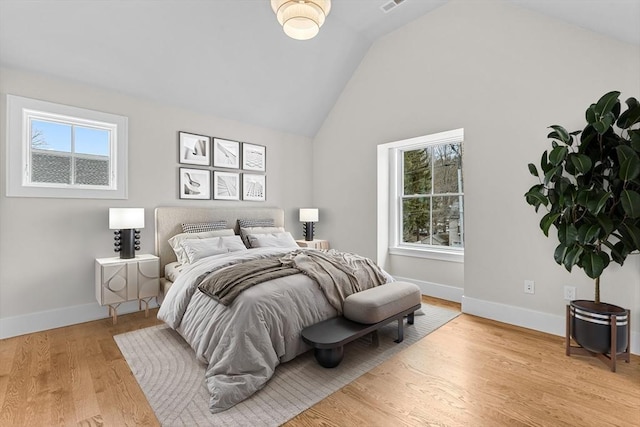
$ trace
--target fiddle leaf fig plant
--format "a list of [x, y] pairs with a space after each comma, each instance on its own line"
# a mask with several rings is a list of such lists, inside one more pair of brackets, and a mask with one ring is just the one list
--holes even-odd
[[552, 226], [556, 229], [558, 242], [554, 255], [555, 261], [570, 271], [576, 266], [584, 270], [587, 276], [595, 280], [595, 302], [600, 303], [600, 276], [612, 261], [622, 265], [629, 254], [640, 251], [640, 105], [635, 98], [628, 98], [623, 113], [618, 91], [611, 91], [587, 108], [585, 116], [587, 123], [583, 130], [570, 132], [560, 125], [550, 126], [551, 149], [543, 152], [539, 167], [532, 163], [528, 165], [529, 172], [539, 179], [539, 183], [531, 187], [525, 194], [526, 201], [538, 211], [543, 206], [547, 212], [540, 221], [540, 228], [545, 235], [549, 236]]

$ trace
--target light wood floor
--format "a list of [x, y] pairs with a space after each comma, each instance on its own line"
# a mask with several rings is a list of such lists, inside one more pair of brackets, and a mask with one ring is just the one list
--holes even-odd
[[[575, 356], [565, 357], [562, 338], [462, 314], [454, 320], [287, 423], [288, 427], [311, 426], [640, 426], [640, 357], [632, 356], [632, 362], [619, 364], [617, 373], [611, 373], [603, 363], [595, 359]], [[0, 342], [0, 426], [116, 426], [159, 425], [157, 420], [112, 337], [117, 334], [158, 324], [153, 311], [148, 319], [141, 313], [122, 316], [114, 327], [108, 319], [7, 339]], [[429, 298], [430, 303], [460, 309], [456, 304]]]

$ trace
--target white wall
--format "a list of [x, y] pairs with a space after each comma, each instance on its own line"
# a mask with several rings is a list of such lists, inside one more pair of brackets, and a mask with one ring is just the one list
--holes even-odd
[[[108, 228], [108, 207], [142, 207], [146, 209], [145, 227], [142, 231], [142, 253], [152, 253], [154, 249], [153, 208], [164, 205], [197, 206], [275, 206], [284, 208], [288, 229], [301, 236], [300, 226], [297, 220], [297, 208], [310, 205], [311, 195], [305, 190], [311, 186], [311, 139], [184, 110], [176, 109], [96, 88], [11, 69], [0, 68], [0, 128], [0, 153], [6, 153], [6, 93], [128, 116], [129, 122], [129, 200], [62, 199], [42, 198], [6, 198], [6, 156], [0, 156], [0, 310], [0, 338], [39, 329], [45, 329], [107, 316], [107, 309], [99, 307], [94, 298], [94, 258], [113, 256], [113, 233]], [[181, 130], [259, 144], [267, 146], [267, 202], [186, 201], [178, 199], [177, 132]], [[222, 98], [210, 102], [225, 102]]]
[[[376, 256], [376, 144], [464, 127], [465, 229], [466, 240], [464, 274], [449, 263], [411, 259], [389, 262], [393, 275], [457, 287], [464, 278], [463, 311], [558, 334], [564, 334], [563, 284], [576, 285], [578, 298], [593, 299], [592, 283], [580, 269], [570, 274], [553, 261], [554, 240], [545, 238], [537, 226], [542, 214], [536, 214], [522, 196], [536, 181], [527, 171], [527, 163], [538, 161], [543, 150], [549, 146], [547, 125], [561, 124], [572, 130], [582, 129], [585, 109], [607, 91], [620, 89], [623, 97], [640, 96], [640, 48], [531, 12], [502, 1], [452, 1], [376, 42], [363, 60], [314, 141], [314, 201], [324, 214], [321, 220], [322, 234], [330, 239], [334, 247]], [[602, 276], [602, 300], [631, 309], [634, 352], [640, 352], [640, 255], [631, 256], [623, 268], [611, 268]], [[536, 280], [536, 294], [530, 295], [522, 293], [524, 279]]]

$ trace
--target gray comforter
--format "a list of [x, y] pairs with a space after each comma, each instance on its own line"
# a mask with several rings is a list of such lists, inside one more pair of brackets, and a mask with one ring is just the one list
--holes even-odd
[[206, 385], [211, 395], [210, 410], [215, 413], [230, 408], [262, 388], [273, 374], [277, 365], [290, 360], [309, 349], [300, 339], [300, 332], [304, 327], [335, 316], [339, 313], [333, 308], [316, 282], [307, 275], [296, 274], [265, 282], [243, 291], [229, 307], [220, 304], [197, 289], [198, 279], [202, 274], [247, 260], [286, 255], [290, 250], [278, 248], [265, 248], [213, 256], [199, 261], [186, 268], [174, 283], [167, 294], [158, 313], [158, 317], [181, 334], [194, 350], [198, 359], [208, 365], [206, 372]]

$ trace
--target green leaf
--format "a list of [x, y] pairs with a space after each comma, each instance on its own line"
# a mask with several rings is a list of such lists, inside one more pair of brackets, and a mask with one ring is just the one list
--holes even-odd
[[597, 216], [602, 210], [605, 207], [606, 203], [612, 194], [609, 192], [603, 192], [599, 193], [595, 193], [595, 197], [589, 197], [587, 204], [587, 208], [589, 212], [595, 216]]
[[542, 170], [545, 173], [552, 168], [552, 165], [548, 163], [547, 151], [546, 151], [544, 152], [543, 152], [540, 163]]
[[536, 209], [536, 211], [541, 204], [547, 206], [549, 202], [548, 198], [544, 195], [543, 190], [544, 192], [544, 188], [540, 183], [539, 185], [533, 186], [525, 195], [526, 200], [528, 204], [534, 206]]
[[565, 258], [563, 263], [567, 271], [571, 272], [572, 267], [577, 263], [584, 250], [581, 246], [575, 245], [570, 248], [566, 254]]
[[634, 179], [640, 175], [640, 157], [636, 156], [628, 158], [622, 161], [620, 166], [619, 177], [624, 181], [629, 181]]
[[572, 140], [568, 132], [564, 127], [557, 125], [553, 125], [549, 127], [555, 130], [547, 135], [548, 138], [551, 138], [559, 140], [565, 143], [565, 144], [569, 144]]
[[560, 242], [567, 246], [572, 245], [577, 239], [577, 230], [574, 224], [561, 223], [558, 227], [558, 238]]
[[618, 156], [619, 163], [621, 163], [630, 158], [638, 156], [634, 149], [629, 146], [620, 144], [616, 147], [616, 151]]
[[621, 193], [621, 202], [623, 209], [628, 216], [633, 219], [640, 217], [640, 194], [635, 191], [631, 190], [623, 190]]
[[624, 262], [629, 253], [627, 248], [623, 242], [617, 242], [616, 244], [610, 247], [611, 256], [613, 261], [621, 265], [623, 265]]
[[566, 147], [560, 146], [555, 148], [550, 152], [549, 156], [549, 160], [552, 165], [557, 166], [566, 159], [568, 152], [568, 148]]
[[554, 179], [552, 178], [557, 175], [558, 176], [561, 174], [562, 168], [561, 166], [556, 166], [551, 169], [545, 173], [544, 179], [543, 183], [547, 184]]
[[618, 91], [612, 91], [602, 96], [596, 104], [594, 109], [596, 114], [601, 117], [613, 111], [615, 104], [619, 102], [618, 98], [621, 93]]
[[631, 146], [636, 152], [640, 152], [640, 130], [630, 130], [628, 131], [631, 141]]
[[532, 163], [529, 163], [528, 166], [529, 171], [531, 174], [532, 175], [536, 177], [539, 177], [538, 171], [536, 166]]
[[589, 251], [583, 255], [581, 260], [582, 266], [587, 276], [593, 279], [599, 278], [604, 269], [608, 266], [609, 262], [609, 256], [605, 252], [599, 251]]
[[589, 190], [582, 188], [578, 190], [578, 191], [576, 200], [578, 204], [586, 208], [588, 203], [589, 198], [590, 190]]
[[594, 129], [602, 136], [613, 124], [615, 120], [614, 113], [608, 112], [597, 121], [593, 125]]
[[620, 167], [619, 177], [623, 180], [626, 181], [635, 179], [640, 173], [640, 157], [632, 147], [625, 145], [617, 145], [616, 150]]
[[622, 129], [627, 129], [640, 121], [640, 105], [638, 105], [636, 100], [636, 105], [630, 107], [626, 111], [622, 113], [617, 121], [617, 126]]
[[597, 216], [597, 218], [598, 222], [603, 230], [604, 230], [604, 236], [602, 237], [610, 235], [614, 230], [614, 226], [613, 222], [609, 216], [605, 214], [601, 214]]
[[595, 239], [599, 236], [601, 229], [599, 225], [595, 224], [582, 224], [578, 230], [578, 242], [581, 244], [589, 244], [593, 243]]
[[585, 118], [588, 124], [592, 124], [591, 125], [597, 121], [597, 115], [595, 110], [596, 104], [591, 104], [591, 106], [587, 109], [585, 114]]
[[617, 228], [621, 236], [621, 240], [629, 250], [631, 252], [635, 251], [640, 250], [640, 228], [632, 224], [624, 222]]
[[597, 133], [592, 125], [587, 125], [580, 136], [581, 143], [579, 147], [579, 151], [585, 153], [589, 147], [596, 138], [598, 134]]
[[628, 108], [633, 108], [637, 106], [640, 106], [640, 102], [635, 98], [634, 97], [630, 97], [624, 102], [627, 104]]
[[541, 219], [540, 223], [540, 227], [545, 235], [546, 236], [548, 237], [548, 232], [551, 225], [553, 225], [556, 220], [560, 217], [560, 213], [548, 213]]
[[564, 259], [566, 256], [567, 252], [567, 248], [564, 244], [559, 244], [556, 248], [554, 252], [554, 258], [557, 264], [562, 265], [563, 265]]
[[577, 171], [583, 174], [587, 173], [592, 167], [592, 162], [590, 158], [586, 155], [582, 154], [570, 154], [570, 160], [573, 165]]

